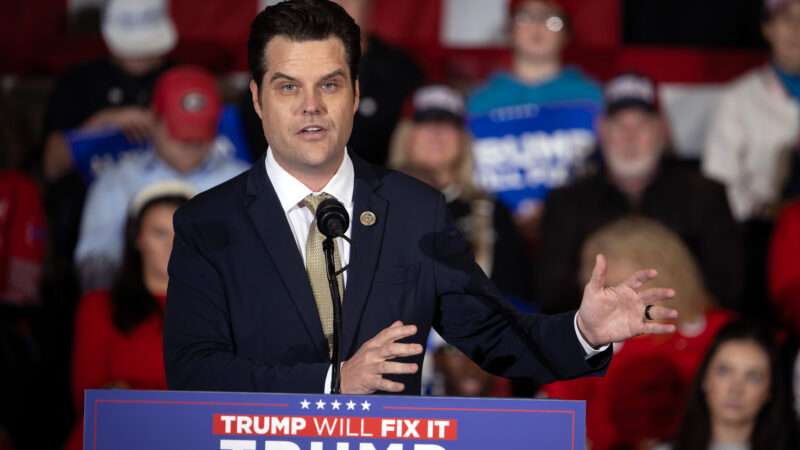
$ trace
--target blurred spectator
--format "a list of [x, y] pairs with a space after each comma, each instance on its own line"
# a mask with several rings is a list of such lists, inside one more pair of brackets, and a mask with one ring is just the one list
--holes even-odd
[[189, 199], [193, 192], [192, 185], [172, 181], [156, 183], [147, 187], [137, 194], [131, 203], [125, 233], [125, 258], [118, 276], [110, 291], [94, 291], [86, 294], [81, 300], [77, 311], [72, 366], [72, 393], [78, 419], [65, 449], [76, 450], [82, 448], [82, 418], [84, 389], [102, 388], [167, 389], [163, 362], [162, 323], [168, 280], [167, 266], [173, 239], [172, 217], [175, 210]]
[[513, 65], [510, 73], [497, 73], [469, 99], [470, 128], [475, 138], [476, 176], [480, 187], [497, 195], [498, 199], [510, 208], [527, 239], [534, 243], [543, 202], [550, 190], [568, 183], [583, 169], [593, 149], [595, 139], [594, 126], [596, 115], [600, 112], [602, 97], [600, 88], [577, 69], [561, 67], [561, 54], [569, 38], [570, 24], [563, 8], [554, 0], [511, 0], [509, 11]]
[[720, 450], [725, 449], [774, 450], [797, 449], [797, 442], [790, 441], [794, 426], [794, 418], [787, 404], [788, 393], [784, 392], [783, 375], [778, 360], [778, 349], [769, 331], [746, 322], [733, 322], [721, 329], [701, 364], [693, 385], [682, 427], [672, 448], [676, 450]]
[[632, 213], [655, 219], [682, 237], [696, 258], [706, 285], [719, 305], [734, 309], [739, 306], [743, 273], [742, 249], [737, 225], [731, 215], [723, 187], [667, 155], [668, 135], [666, 126], [657, 105], [655, 87], [651, 80], [636, 74], [624, 74], [610, 81], [606, 90], [606, 110], [599, 122], [600, 145], [605, 164], [600, 172], [551, 193], [546, 202], [536, 263], [536, 297], [545, 312], [553, 313], [578, 308], [581, 292], [577, 271], [581, 246], [591, 233], [616, 219]]
[[221, 102], [214, 77], [202, 69], [186, 66], [170, 69], [160, 78], [155, 88], [153, 106], [156, 123], [153, 131], [152, 148], [129, 156], [104, 172], [90, 188], [81, 226], [81, 235], [74, 255], [84, 290], [108, 287], [114, 272], [121, 262], [126, 209], [132, 196], [145, 186], [156, 181], [178, 179], [190, 183], [199, 192], [221, 183], [245, 170], [247, 166], [230, 156], [212, 151], [212, 143], [217, 134]]
[[797, 43], [800, 38], [800, 0], [765, 0], [762, 31], [771, 49], [771, 63], [750, 71], [731, 83], [722, 95], [708, 134], [702, 163], [704, 172], [709, 176], [725, 184], [733, 213], [736, 219], [744, 224], [744, 238], [747, 263], [745, 293], [749, 303], [748, 313], [768, 317], [766, 261], [774, 216], [780, 208], [781, 196], [791, 166], [790, 161], [797, 156], [800, 143], [800, 49]]
[[780, 200], [781, 189], [785, 180], [785, 168], [791, 152], [797, 148], [800, 131], [800, 48], [796, 43], [800, 38], [800, 0], [765, 0], [765, 12], [762, 29], [772, 51], [772, 59], [769, 64], [751, 71], [731, 83], [722, 96], [708, 135], [703, 164], [704, 173], [726, 185], [734, 216], [740, 221], [756, 218], [771, 218]]
[[[76, 130], [96, 131], [108, 127], [122, 129], [133, 139], [141, 139], [151, 133], [154, 121], [149, 108], [152, 90], [156, 80], [169, 65], [166, 55], [175, 47], [177, 37], [174, 25], [169, 15], [166, 0], [108, 0], [105, 5], [101, 26], [102, 36], [110, 53], [108, 57], [71, 68], [57, 80], [46, 109], [43, 126], [44, 145], [41, 166], [46, 185], [44, 191], [52, 258], [48, 263], [43, 286], [48, 322], [43, 328], [45, 345], [50, 359], [50, 372], [59, 374], [58, 381], [68, 369], [67, 354], [75, 303], [80, 296], [73, 260], [86, 193], [86, 184], [74, 167], [73, 158], [66, 144], [65, 133]], [[57, 394], [66, 396], [67, 384], [57, 385]], [[59, 420], [70, 411], [66, 410], [61, 414], [53, 413]], [[66, 402], [54, 401], [59, 406]]]
[[55, 181], [72, 169], [72, 157], [66, 145], [63, 132], [73, 129], [92, 130], [107, 128], [121, 128], [127, 135], [135, 140], [142, 141], [153, 133], [155, 122], [149, 107], [152, 89], [158, 77], [167, 67], [166, 54], [173, 49], [177, 41], [177, 34], [165, 0], [110, 0], [105, 9], [102, 22], [102, 36], [111, 53], [110, 57], [73, 68], [60, 78], [50, 99], [45, 119], [44, 130], [46, 137], [43, 169], [46, 180]]
[[[470, 243], [477, 263], [495, 283], [504, 295], [522, 309], [531, 309], [531, 287], [529, 283], [530, 263], [524, 251], [523, 241], [514, 225], [511, 214], [503, 205], [479, 190], [472, 182], [472, 158], [470, 137], [465, 128], [465, 110], [462, 96], [450, 87], [439, 85], [429, 85], [419, 89], [413, 94], [411, 118], [401, 121], [394, 134], [390, 149], [389, 166], [417, 178], [442, 191], [447, 202], [449, 212], [458, 227]], [[432, 380], [439, 380], [440, 386], [433, 388], [432, 394], [462, 396], [509, 395], [509, 383], [484, 372], [459, 351], [446, 345], [430, 349], [435, 375]], [[512, 389], [515, 395], [532, 395], [535, 390], [528, 382], [516, 381]]]
[[369, 30], [368, 18], [371, 14], [372, 0], [334, 0], [344, 8], [362, 29], [362, 56], [359, 68], [360, 101], [348, 147], [368, 161], [382, 166], [387, 163], [391, 136], [401, 116], [404, 103], [409, 95], [422, 83], [424, 76], [417, 64], [402, 50], [383, 40]]
[[597, 254], [602, 252], [608, 259], [608, 284], [620, 283], [637, 268], [655, 268], [659, 277], [642, 289], [668, 286], [676, 289], [677, 295], [670, 303], [680, 314], [677, 331], [670, 335], [638, 337], [615, 345], [615, 355], [605, 378], [587, 378], [547, 385], [544, 390], [548, 397], [587, 400], [587, 432], [593, 450], [602, 450], [666, 440], [676, 431], [680, 417], [681, 400], [688, 391], [697, 368], [716, 333], [733, 316], [729, 312], [714, 308], [694, 258], [686, 245], [677, 234], [655, 221], [638, 217], [627, 217], [603, 227], [588, 238], [581, 252], [581, 278], [588, 281]]
[[26, 176], [19, 172], [7, 171], [0, 171], [0, 305], [20, 307], [41, 306], [39, 290], [46, 244], [45, 238], [46, 234], [45, 221], [41, 197], [37, 186]]
[[463, 99], [455, 90], [442, 85], [430, 85], [415, 91], [412, 102], [413, 112], [411, 119], [402, 121], [393, 137], [390, 155], [390, 166], [415, 177], [442, 191], [447, 201], [449, 212], [472, 246], [477, 263], [510, 300], [530, 302], [531, 290], [528, 284], [530, 264], [524, 252], [523, 242], [514, 226], [510, 213], [504, 206], [477, 189], [472, 182], [472, 155], [470, 151], [470, 138], [465, 129], [465, 115]]
[[783, 209], [777, 221], [772, 238], [769, 254], [768, 272], [770, 297], [778, 313], [778, 316], [794, 335], [800, 337], [800, 201], [793, 201]]
[[0, 372], [4, 381], [0, 390], [0, 449], [11, 449], [13, 444], [18, 448], [32, 448], [43, 443], [32, 436], [37, 428], [35, 423], [41, 416], [41, 411], [36, 403], [41, 388], [42, 372], [42, 350], [34, 331], [37, 318], [41, 309], [40, 285], [46, 248], [46, 229], [41, 197], [37, 186], [25, 175], [17, 171], [0, 170]]

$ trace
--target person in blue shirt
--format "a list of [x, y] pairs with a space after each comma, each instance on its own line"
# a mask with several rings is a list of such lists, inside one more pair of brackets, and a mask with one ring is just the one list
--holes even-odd
[[562, 66], [561, 54], [569, 38], [570, 24], [565, 11], [557, 2], [549, 0], [511, 0], [510, 5], [510, 30], [513, 59], [510, 71], [497, 73], [471, 95], [468, 101], [469, 125], [475, 138], [474, 153], [476, 165], [476, 180], [483, 189], [496, 194], [497, 198], [514, 212], [516, 222], [529, 240], [533, 241], [543, 202], [548, 192], [567, 183], [582, 171], [593, 152], [595, 141], [594, 125], [602, 104], [601, 87], [577, 69]]
[[169, 70], [158, 80], [154, 92], [153, 109], [156, 119], [151, 146], [142, 151], [128, 154], [115, 165], [105, 170], [90, 187], [81, 225], [79, 241], [75, 253], [75, 260], [83, 291], [108, 287], [121, 261], [124, 238], [124, 225], [131, 198], [145, 187], [156, 182], [175, 180], [190, 184], [198, 193], [221, 183], [244, 171], [248, 166], [227, 153], [216, 151], [213, 143], [216, 137], [222, 105], [215, 78], [203, 69], [185, 66]]

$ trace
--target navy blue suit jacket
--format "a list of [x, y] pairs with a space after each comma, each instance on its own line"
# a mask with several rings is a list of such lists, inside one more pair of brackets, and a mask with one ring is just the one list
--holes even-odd
[[[268, 178], [263, 159], [242, 175], [199, 195], [178, 210], [174, 216], [175, 238], [169, 266], [169, 283], [164, 332], [166, 376], [170, 389], [290, 392], [322, 392], [329, 363], [326, 344], [307, 274], [284, 212]], [[418, 326], [419, 333], [406, 341], [424, 345], [431, 327], [488, 371], [508, 377], [531, 378], [543, 382], [601, 372], [610, 360], [609, 350], [587, 362], [573, 327], [573, 312], [554, 316], [522, 315], [511, 309], [475, 263], [467, 243], [447, 217], [445, 200], [439, 192], [403, 174], [375, 167], [352, 155], [355, 171], [351, 257], [343, 303], [342, 353], [346, 361], [363, 343], [397, 320]], [[406, 394], [420, 393], [420, 374], [390, 377], [405, 384]], [[361, 225], [359, 218], [363, 211], [373, 211], [378, 219], [373, 226]], [[422, 364], [422, 356], [405, 359]]]

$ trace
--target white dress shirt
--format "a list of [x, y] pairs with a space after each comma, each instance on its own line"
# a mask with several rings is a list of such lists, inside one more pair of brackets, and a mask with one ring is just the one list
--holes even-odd
[[[346, 151], [342, 163], [330, 181], [318, 192], [314, 192], [280, 166], [274, 158], [271, 148], [268, 147], [265, 160], [266, 172], [286, 215], [291, 230], [304, 263], [306, 263], [306, 242], [314, 216], [308, 208], [302, 203], [305, 197], [311, 194], [326, 193], [334, 197], [344, 205], [352, 222], [353, 210], [354, 170], [352, 161]], [[577, 315], [574, 321], [575, 331], [588, 359], [604, 350], [609, 346], [607, 345], [595, 350], [584, 338], [577, 328]], [[342, 267], [348, 265], [350, 253], [350, 244], [343, 239], [335, 239], [338, 244]], [[331, 389], [331, 369], [329, 368], [325, 381], [325, 393], [329, 393]], [[345, 233], [348, 239], [351, 235], [351, 225]], [[347, 270], [343, 273], [346, 285], [347, 278]]]
[[[309, 208], [303, 204], [303, 200], [310, 194], [326, 193], [334, 197], [343, 204], [352, 220], [353, 206], [354, 167], [346, 151], [342, 162], [337, 171], [327, 184], [318, 192], [314, 192], [280, 166], [274, 158], [271, 148], [268, 148], [265, 162], [267, 174], [282, 206], [303, 261], [306, 265], [306, 243], [311, 225], [315, 219]], [[335, 239], [338, 245], [342, 268], [348, 264], [350, 253], [350, 245], [345, 239]], [[349, 226], [345, 234], [350, 239], [352, 226]], [[346, 285], [347, 275], [347, 270], [344, 274]]]

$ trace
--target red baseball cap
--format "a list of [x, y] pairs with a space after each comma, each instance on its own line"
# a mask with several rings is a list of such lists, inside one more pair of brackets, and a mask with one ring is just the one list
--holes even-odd
[[201, 68], [190, 66], [181, 66], [166, 71], [158, 80], [155, 87], [153, 101], [153, 109], [165, 123], [170, 134], [174, 139], [185, 141], [210, 141], [216, 137], [222, 108], [222, 103], [216, 80], [212, 74]]

